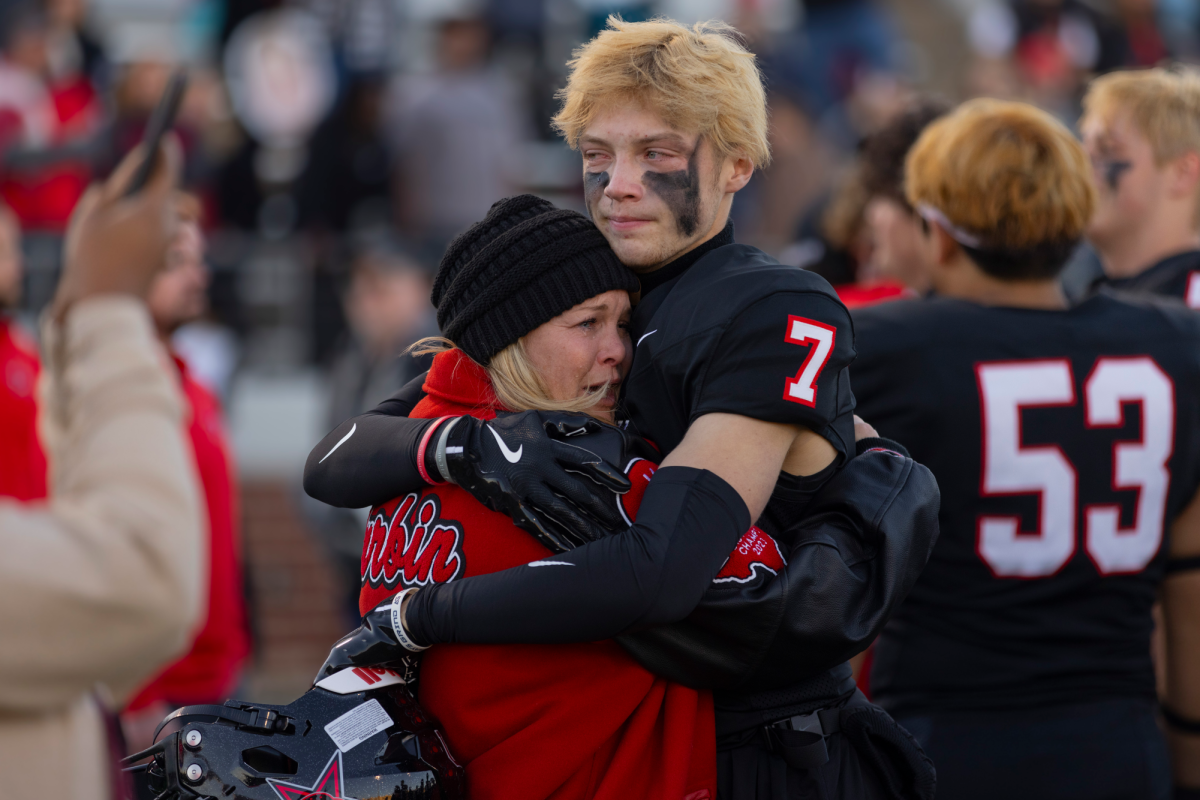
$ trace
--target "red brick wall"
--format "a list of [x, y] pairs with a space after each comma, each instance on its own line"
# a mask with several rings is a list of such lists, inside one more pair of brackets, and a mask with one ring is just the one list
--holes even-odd
[[295, 504], [292, 487], [286, 481], [248, 481], [242, 484], [244, 543], [258, 646], [246, 676], [242, 699], [286, 704], [307, 690], [334, 642], [346, 632], [344, 619], [339, 615], [337, 583], [320, 544], [313, 538]]

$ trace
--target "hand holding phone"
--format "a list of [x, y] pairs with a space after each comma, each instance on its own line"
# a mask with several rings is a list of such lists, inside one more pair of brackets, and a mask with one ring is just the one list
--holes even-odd
[[142, 190], [151, 175], [161, 142], [165, 134], [172, 129], [188, 84], [187, 71], [181, 67], [172, 74], [157, 105], [149, 118], [142, 142], [144, 148], [144, 159], [139, 165], [124, 193], [125, 198], [131, 196]]

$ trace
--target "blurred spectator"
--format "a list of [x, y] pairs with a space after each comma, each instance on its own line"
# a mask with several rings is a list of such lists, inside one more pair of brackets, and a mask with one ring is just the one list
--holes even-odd
[[[209, 578], [207, 610], [187, 654], [140, 689], [127, 705], [122, 721], [131, 750], [135, 752], [151, 745], [154, 729], [169, 711], [187, 704], [221, 704], [232, 694], [239, 679], [241, 666], [251, 646], [243, 589], [239, 491], [220, 402], [214, 394], [194, 378], [185, 360], [172, 353], [184, 399], [184, 414], [194, 462], [206, 500]], [[146, 301], [161, 341], [170, 351], [172, 334], [185, 324], [201, 317], [207, 309], [208, 270], [204, 260], [204, 241], [199, 222], [199, 207], [194, 198], [186, 198], [181, 225], [167, 257], [167, 267], [155, 278]]]
[[[328, 418], [330, 428], [371, 409], [429, 368], [430, 356], [418, 358], [404, 354], [405, 348], [419, 339], [438, 333], [430, 298], [432, 288], [428, 272], [388, 241], [368, 242], [352, 260], [349, 284], [342, 300], [351, 333], [334, 358], [329, 375], [331, 391]], [[331, 553], [346, 593], [345, 608], [351, 628], [359, 622], [358, 601], [362, 539], [365, 529], [365, 516], [312, 501], [306, 505], [317, 531]]]
[[87, 79], [98, 89], [105, 87], [109, 66], [105, 53], [99, 44], [84, 27], [89, 0], [44, 0], [51, 26], [49, 49], [50, 73], [60, 80], [81, 76]]
[[115, 751], [93, 693], [102, 684], [118, 704], [183, 647], [202, 598], [201, 511], [181, 430], [178, 388], [167, 370], [143, 300], [162, 263], [176, 223], [172, 200], [180, 163], [177, 147], [167, 146], [147, 187], [133, 199], [120, 198], [139, 159], [131, 156], [99, 191], [87, 195], [73, 218], [64, 257], [65, 267], [52, 310], [43, 321], [42, 423], [52, 472], [50, 501], [35, 506], [0, 500], [0, 674], [0, 775], [6, 799], [115, 798], [118, 788]]
[[0, 212], [0, 495], [26, 501], [45, 498], [47, 489], [46, 459], [37, 432], [37, 410], [35, 398], [35, 388], [40, 369], [35, 342], [10, 315], [20, 304], [23, 272], [20, 230], [16, 217], [4, 207]]
[[872, 246], [870, 259], [857, 275], [861, 290], [891, 287], [897, 291], [879, 293], [876, 300], [899, 296], [901, 287], [920, 296], [930, 291], [931, 281], [928, 264], [922, 248], [924, 223], [905, 199], [904, 178], [906, 155], [927, 125], [950, 110], [949, 104], [937, 99], [921, 99], [865, 140], [859, 155], [859, 178], [867, 197], [864, 218]]
[[390, 157], [383, 135], [382, 117], [385, 83], [380, 76], [363, 76], [352, 80], [334, 111], [318, 128], [312, 137], [308, 167], [300, 181], [299, 189], [303, 220], [306, 226], [343, 233], [378, 227], [392, 223]]
[[436, 68], [432, 73], [402, 77], [392, 94], [387, 112], [388, 126], [397, 167], [398, 218], [402, 229], [411, 240], [420, 243], [419, 255], [430, 260], [438, 258], [451, 237], [485, 215], [494, 201], [517, 192], [521, 167], [519, 152], [523, 138], [524, 104], [516, 88], [501, 71], [489, 67], [490, 32], [484, 20], [476, 18], [451, 18], [442, 22], [438, 31]]
[[[88, 77], [66, 58], [51, 58], [62, 51], [62, 41], [42, 4], [33, 0], [10, 0], [0, 6], [0, 47], [4, 48], [0, 65], [0, 147], [6, 148], [7, 166], [0, 180], [0, 192], [25, 227], [61, 231], [92, 174], [88, 154], [69, 147], [97, 134], [101, 121], [100, 101]], [[57, 154], [28, 157], [55, 148]]]

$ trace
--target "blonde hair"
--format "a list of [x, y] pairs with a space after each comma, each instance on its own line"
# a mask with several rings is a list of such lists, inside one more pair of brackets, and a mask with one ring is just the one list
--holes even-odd
[[1138, 130], [1150, 142], [1158, 166], [1189, 152], [1200, 152], [1200, 69], [1178, 66], [1170, 69], [1161, 68], [1118, 71], [1101, 76], [1092, 81], [1083, 100], [1083, 120], [1093, 117], [1107, 124], [1119, 112], [1127, 113]]
[[646, 102], [669, 125], [680, 130], [697, 130], [712, 143], [721, 157], [744, 155], [760, 168], [770, 161], [765, 91], [754, 55], [739, 43], [737, 30], [720, 21], [701, 22], [690, 28], [672, 20], [660, 18], [644, 22], [626, 22], [616, 15], [608, 17], [606, 29], [575, 51], [567, 84], [557, 95], [564, 103], [551, 122], [574, 150], [596, 111], [609, 100]]
[[[489, 376], [496, 399], [503, 408], [512, 411], [534, 410], [592, 414], [607, 392], [608, 385], [580, 397], [564, 400], [554, 400], [530, 360], [522, 338], [510, 344], [494, 355], [487, 365], [481, 365]], [[417, 356], [446, 352], [457, 347], [452, 341], [444, 337], [425, 337], [412, 345], [404, 352]]]
[[1059, 122], [1045, 112], [1025, 103], [980, 99], [965, 103], [952, 113], [928, 125], [906, 158], [905, 185], [907, 198], [911, 205], [927, 204], [940, 211], [954, 225], [979, 237], [982, 248], [1016, 252], [1028, 251], [1047, 244], [1072, 244], [1081, 238], [1093, 212], [1095, 200], [1090, 163], [1079, 141]]

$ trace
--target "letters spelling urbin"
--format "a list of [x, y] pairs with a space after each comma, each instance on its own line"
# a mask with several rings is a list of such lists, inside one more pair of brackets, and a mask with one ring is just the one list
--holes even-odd
[[363, 581], [375, 588], [394, 589], [399, 582], [405, 588], [452, 581], [462, 573], [465, 565], [462, 550], [462, 528], [456, 521], [440, 519], [441, 507], [439, 498], [433, 493], [421, 499], [415, 492], [372, 508], [368, 521], [361, 564]]

